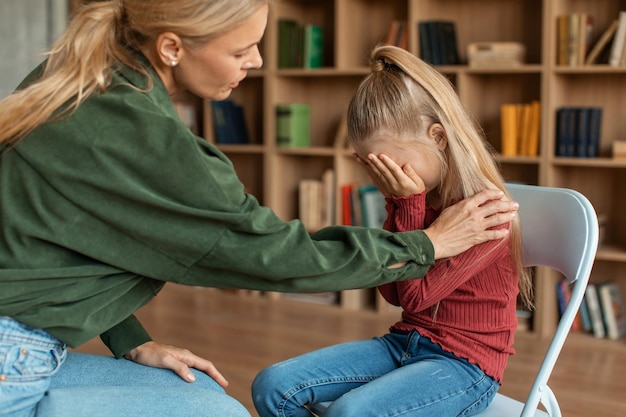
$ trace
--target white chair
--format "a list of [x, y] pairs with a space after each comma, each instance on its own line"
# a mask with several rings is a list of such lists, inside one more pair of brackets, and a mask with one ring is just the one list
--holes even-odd
[[[596, 253], [598, 242], [598, 223], [595, 211], [588, 199], [579, 192], [568, 189], [515, 184], [507, 184], [507, 188], [513, 197], [520, 205], [519, 213], [522, 225], [523, 257], [525, 266], [546, 266], [559, 271], [572, 286], [571, 299], [558, 324], [557, 328], [525, 402], [523, 403], [498, 393], [488, 408], [476, 416], [485, 417], [500, 417], [511, 416], [522, 417], [539, 416], [562, 417], [556, 397], [547, 383], [557, 360], [584, 296]], [[312, 405], [311, 409], [321, 417], [332, 402], [327, 402]], [[540, 402], [547, 412], [537, 409]]]

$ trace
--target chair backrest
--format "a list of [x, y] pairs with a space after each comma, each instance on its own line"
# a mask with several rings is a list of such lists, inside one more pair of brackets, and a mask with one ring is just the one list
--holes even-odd
[[514, 200], [520, 204], [519, 214], [521, 222], [522, 236], [524, 253], [523, 257], [525, 266], [546, 266], [561, 272], [572, 287], [572, 294], [568, 305], [563, 313], [525, 404], [522, 417], [533, 415], [539, 403], [542, 403], [550, 415], [560, 415], [556, 399], [547, 383], [580, 306], [583, 301], [597, 249], [598, 241], [598, 222], [596, 212], [587, 198], [577, 191], [568, 189], [516, 184], [506, 185]]

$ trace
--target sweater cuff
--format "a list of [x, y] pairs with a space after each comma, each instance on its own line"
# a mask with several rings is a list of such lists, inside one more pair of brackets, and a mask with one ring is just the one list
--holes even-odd
[[387, 199], [387, 204], [394, 207], [394, 213], [392, 221], [394, 223], [396, 231], [420, 230], [424, 229], [424, 223], [426, 207], [426, 191], [422, 193], [404, 197], [400, 197], [394, 196]]
[[117, 359], [121, 358], [131, 350], [143, 344], [152, 340], [152, 339], [135, 316], [131, 315], [123, 321], [100, 335], [101, 340], [110, 350]]
[[435, 251], [431, 241], [425, 233], [421, 230], [415, 230], [417, 231], [400, 232], [394, 233], [392, 238], [402, 245], [408, 248], [411, 254], [411, 258], [415, 264], [427, 268], [424, 269], [422, 274], [417, 276], [421, 277], [424, 275], [430, 266], [434, 265], [435, 261]]

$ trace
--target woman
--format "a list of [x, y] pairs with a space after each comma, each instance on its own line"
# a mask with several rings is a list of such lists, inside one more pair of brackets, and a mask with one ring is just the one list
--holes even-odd
[[[269, 0], [114, 0], [89, 4], [78, 11], [42, 66], [32, 73], [14, 94], [0, 102], [0, 144], [0, 208], [2, 215], [0, 246], [0, 366], [0, 409], [8, 415], [68, 415], [131, 415], [134, 408], [140, 415], [248, 415], [242, 406], [224, 393], [226, 380], [209, 361], [187, 351], [153, 342], [135, 318], [134, 312], [151, 300], [166, 282], [224, 288], [306, 292], [330, 291], [367, 287], [423, 275], [436, 259], [456, 254], [477, 243], [506, 236], [506, 232], [488, 229], [515, 216], [516, 205], [503, 201], [501, 192], [486, 192], [444, 213], [443, 219], [424, 232], [397, 233], [342, 227], [330, 227], [310, 236], [299, 221], [285, 222], [244, 192], [230, 161], [215, 147], [192, 134], [177, 117], [170, 96], [184, 89], [205, 99], [224, 100], [252, 69], [263, 65], [258, 47], [267, 23]], [[92, 355], [67, 354], [66, 345], [74, 347], [98, 335], [120, 361]], [[172, 370], [183, 379], [174, 382], [167, 372], [144, 367], [137, 364]]]

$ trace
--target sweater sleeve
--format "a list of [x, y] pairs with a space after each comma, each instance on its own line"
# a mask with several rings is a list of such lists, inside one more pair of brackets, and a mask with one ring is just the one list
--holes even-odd
[[107, 331], [100, 336], [104, 344], [109, 348], [116, 358], [121, 358], [127, 353], [134, 348], [152, 340], [137, 318], [133, 314], [117, 325]]
[[[503, 257], [508, 255], [509, 249], [506, 239], [498, 241], [490, 241], [477, 245], [454, 257], [439, 261], [432, 267], [422, 279], [415, 279], [390, 284], [394, 289], [397, 295], [399, 304], [407, 311], [421, 311], [434, 305], [446, 297], [465, 282]], [[425, 208], [425, 194], [410, 197], [396, 200], [395, 220], [394, 222], [396, 229], [404, 231], [415, 228], [423, 228], [434, 221], [438, 214], [437, 210]], [[500, 228], [509, 228], [508, 224], [497, 227]]]
[[[385, 230], [394, 231], [419, 230], [423, 229], [425, 210], [426, 192], [406, 197], [400, 197], [394, 196], [386, 198], [386, 204], [387, 218], [383, 227]], [[401, 301], [396, 283], [394, 282], [376, 287], [385, 300], [391, 304], [397, 306], [401, 306]]]
[[[394, 233], [378, 229], [337, 226], [324, 229], [311, 236], [300, 221], [285, 221], [244, 191], [232, 164], [219, 149], [191, 133], [172, 111], [165, 112], [148, 97], [129, 87], [119, 86], [109, 93], [87, 100], [69, 120], [42, 126], [15, 150], [48, 184], [41, 202], [64, 216], [63, 228], [51, 237], [56, 244], [99, 262], [145, 277], [191, 285], [293, 292], [319, 292], [371, 287], [384, 283], [423, 275], [434, 262], [434, 249], [428, 237], [421, 231]], [[406, 261], [406, 266], [392, 270], [387, 266]], [[49, 224], [59, 224], [58, 219], [50, 219]]]

